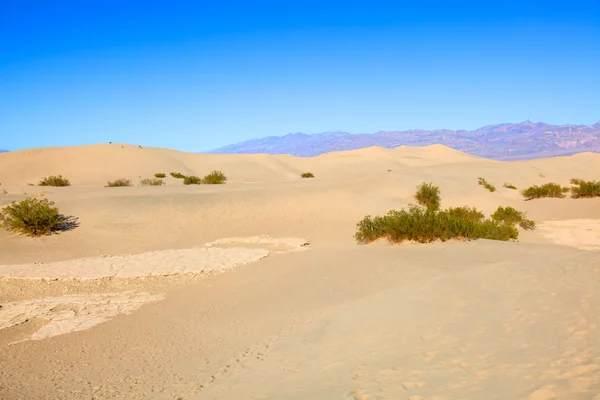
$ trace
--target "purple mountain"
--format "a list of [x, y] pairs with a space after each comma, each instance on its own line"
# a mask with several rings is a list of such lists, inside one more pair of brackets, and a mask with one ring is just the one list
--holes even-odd
[[500, 160], [512, 160], [569, 155], [581, 152], [600, 152], [600, 121], [591, 126], [575, 125], [554, 125], [538, 122], [525, 121], [520, 123], [508, 123], [486, 126], [472, 131], [460, 130], [415, 130], [352, 134], [345, 132], [328, 132], [311, 135], [300, 133], [293, 133], [278, 137], [268, 137], [250, 140], [213, 150], [207, 153], [234, 154], [253, 154], [257, 153], [278, 154], [287, 154], [308, 157], [334, 151], [350, 150], [373, 146], [392, 148], [402, 145], [415, 146], [442, 144], [460, 151], [486, 158]]

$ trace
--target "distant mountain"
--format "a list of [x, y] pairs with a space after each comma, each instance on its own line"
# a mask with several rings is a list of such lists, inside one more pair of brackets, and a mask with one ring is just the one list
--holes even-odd
[[569, 155], [581, 152], [600, 152], [600, 121], [591, 126], [575, 125], [554, 125], [538, 122], [525, 121], [520, 123], [508, 123], [486, 126], [473, 131], [459, 130], [416, 130], [352, 134], [340, 131], [315, 134], [292, 133], [279, 137], [268, 137], [250, 140], [213, 150], [207, 153], [236, 154], [252, 154], [256, 153], [285, 154], [308, 157], [334, 151], [350, 150], [373, 146], [379, 146], [387, 148], [394, 148], [402, 145], [417, 146], [440, 144], [477, 156], [499, 160], [512, 160]]
[[0, 149], [0, 153], [7, 152], [9, 151], [7, 150]]

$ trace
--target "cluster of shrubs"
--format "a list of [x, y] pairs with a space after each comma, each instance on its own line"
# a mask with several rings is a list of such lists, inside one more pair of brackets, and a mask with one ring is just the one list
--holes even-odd
[[521, 194], [528, 200], [543, 198], [562, 198], [566, 197], [566, 193], [571, 192], [571, 198], [585, 198], [600, 197], [600, 181], [586, 181], [574, 178], [569, 181], [573, 185], [571, 188], [562, 186], [556, 183], [549, 183], [539, 186], [535, 185], [521, 191]]
[[475, 208], [463, 207], [440, 209], [441, 198], [439, 188], [431, 183], [424, 183], [418, 186], [414, 197], [419, 205], [410, 205], [408, 210], [391, 210], [386, 215], [373, 217], [367, 216], [357, 224], [355, 239], [359, 244], [366, 244], [381, 238], [386, 238], [392, 242], [414, 241], [421, 243], [428, 243], [440, 240], [445, 241], [453, 239], [470, 240], [479, 238], [505, 241], [517, 239], [519, 233], [516, 224], [525, 229], [533, 229], [535, 225], [534, 221], [527, 220], [525, 214], [510, 207], [501, 207], [487, 220], [483, 213]]
[[[227, 179], [226, 175], [222, 172], [216, 170], [202, 178], [195, 176], [187, 176], [177, 172], [171, 172], [170, 174], [173, 178], [182, 179], [184, 185], [201, 184], [222, 184], [226, 183]], [[139, 181], [139, 186], [163, 186], [166, 182], [162, 179], [166, 178], [166, 173], [156, 173], [153, 178], [145, 178]], [[106, 187], [121, 187], [132, 186], [131, 180], [126, 179], [120, 179], [107, 183]]]
[[57, 175], [59, 176], [51, 176], [44, 178], [39, 182], [38, 186], [42, 186], [63, 187], [70, 186], [70, 183], [68, 179], [62, 177], [62, 175]]

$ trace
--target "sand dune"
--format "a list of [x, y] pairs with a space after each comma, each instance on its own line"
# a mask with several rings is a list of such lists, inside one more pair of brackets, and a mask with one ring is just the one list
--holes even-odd
[[[548, 199], [525, 201], [518, 191], [501, 187], [508, 182], [520, 189], [549, 182], [567, 184], [571, 178], [600, 179], [600, 154], [585, 153], [567, 157], [514, 162], [497, 162], [474, 157], [440, 145], [386, 149], [374, 147], [307, 158], [264, 155], [206, 155], [112, 143], [99, 145], [25, 150], [0, 154], [0, 206], [31, 196], [42, 196], [55, 202], [63, 214], [78, 217], [78, 228], [42, 238], [24, 237], [0, 230], [0, 399], [110, 398], [117, 399], [412, 399], [593, 399], [600, 391], [600, 292], [600, 199]], [[518, 242], [477, 241], [393, 246], [381, 241], [364, 246], [354, 244], [355, 224], [367, 214], [376, 215], [414, 203], [414, 188], [423, 181], [431, 181], [441, 188], [442, 206], [476, 206], [488, 215], [499, 206], [511, 206], [526, 212], [539, 226], [535, 231], [522, 231]], [[134, 182], [158, 172], [203, 175], [217, 168], [230, 178], [226, 185], [187, 186], [169, 176], [162, 187], [105, 188], [106, 181], [124, 177]], [[43, 188], [26, 185], [58, 173], [70, 179], [72, 187]], [[481, 175], [498, 188], [493, 194], [476, 183]], [[314, 172], [315, 179], [300, 179], [301, 172]]]

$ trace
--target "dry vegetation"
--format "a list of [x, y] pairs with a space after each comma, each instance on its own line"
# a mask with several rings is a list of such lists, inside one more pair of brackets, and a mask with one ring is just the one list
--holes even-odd
[[165, 182], [160, 178], [145, 178], [141, 180], [140, 179], [139, 185], [142, 186], [161, 186], [165, 184]]
[[154, 177], [159, 178], [166, 178], [166, 174], [164, 173], [156, 173], [155, 172]]
[[521, 193], [527, 200], [543, 198], [565, 198], [565, 193], [569, 191], [569, 188], [560, 186], [559, 184], [550, 182], [540, 186], [535, 185], [521, 191]]
[[301, 174], [301, 178], [313, 178], [315, 177], [313, 173], [309, 172], [306, 172]]
[[111, 182], [110, 180], [105, 187], [127, 187], [132, 186], [132, 184], [130, 180], [126, 179], [118, 179], [116, 180]]
[[61, 187], [70, 186], [70, 183], [68, 179], [62, 177], [62, 175], [57, 175], [59, 176], [51, 176], [44, 178], [39, 182], [38, 186], [46, 186]]
[[54, 202], [45, 199], [39, 200], [35, 198], [28, 198], [18, 202], [13, 202], [0, 211], [0, 226], [9, 230], [31, 236], [39, 236], [48, 234], [54, 231], [60, 230], [66, 218], [60, 214], [58, 209], [54, 206]]
[[479, 177], [478, 180], [478, 184], [485, 187], [485, 188], [491, 192], [495, 192], [496, 190], [495, 186], [488, 182], [488, 181], [481, 177]]

